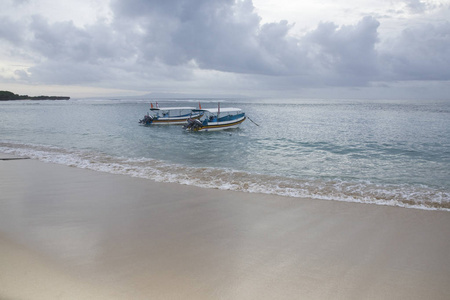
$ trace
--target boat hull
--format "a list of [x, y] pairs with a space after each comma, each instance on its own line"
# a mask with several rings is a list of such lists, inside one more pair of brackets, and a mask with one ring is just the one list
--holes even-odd
[[239, 127], [241, 123], [245, 121], [246, 117], [244, 116], [240, 118], [235, 120], [222, 122], [209, 122], [207, 126], [203, 126], [193, 131], [205, 132], [208, 131], [216, 131], [230, 129]]
[[189, 118], [194, 119], [199, 119], [202, 115], [200, 114], [198, 115], [191, 116], [175, 117], [170, 117], [166, 118], [162, 117], [153, 119], [152, 120], [147, 122], [143, 122], [143, 125], [182, 125], [186, 123]]
[[[179, 119], [167, 118], [159, 118], [161, 119], [153, 120], [151, 124], [152, 125], [181, 125], [186, 123], [188, 119], [188, 118]], [[199, 118], [199, 116], [195, 117], [191, 117], [194, 118]]]

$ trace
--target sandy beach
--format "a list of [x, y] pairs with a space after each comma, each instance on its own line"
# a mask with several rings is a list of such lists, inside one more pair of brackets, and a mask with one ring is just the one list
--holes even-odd
[[0, 154], [0, 299], [292, 299], [450, 299], [450, 213], [374, 205], [294, 198], [216, 190], [164, 183], [47, 163], [29, 159], [2, 160], [13, 156]]

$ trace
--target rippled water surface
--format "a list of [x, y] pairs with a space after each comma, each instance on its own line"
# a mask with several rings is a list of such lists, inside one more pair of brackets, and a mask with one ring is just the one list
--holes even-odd
[[[102, 171], [140, 177], [160, 181], [175, 182], [206, 187], [321, 199], [361, 202], [445, 210], [450, 209], [450, 102], [327, 100], [265, 100], [229, 99], [221, 100], [221, 107], [240, 107], [259, 127], [248, 119], [236, 130], [216, 132], [194, 133], [184, 132], [180, 126], [140, 126], [137, 121], [149, 110], [149, 100], [93, 100], [0, 102], [0, 151], [31, 156], [36, 159]], [[198, 100], [173, 100], [159, 100], [160, 106], [197, 106]], [[216, 107], [218, 100], [201, 100], [202, 107]]]

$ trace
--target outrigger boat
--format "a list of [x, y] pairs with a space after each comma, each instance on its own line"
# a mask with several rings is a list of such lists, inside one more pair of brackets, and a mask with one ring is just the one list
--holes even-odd
[[156, 106], [155, 108], [152, 103], [150, 110], [152, 114], [147, 113], [139, 122], [144, 125], [166, 125], [181, 124], [185, 124], [189, 118], [196, 119], [200, 118], [203, 113], [199, 112], [193, 112], [195, 109], [195, 107], [160, 107]]
[[184, 126], [185, 129], [189, 131], [214, 131], [228, 129], [233, 128], [237, 128], [246, 118], [245, 113], [241, 109], [237, 108], [223, 108], [221, 109], [219, 104], [218, 108], [206, 109], [194, 109], [193, 113], [203, 114], [201, 115], [203, 116], [198, 119], [189, 118]]

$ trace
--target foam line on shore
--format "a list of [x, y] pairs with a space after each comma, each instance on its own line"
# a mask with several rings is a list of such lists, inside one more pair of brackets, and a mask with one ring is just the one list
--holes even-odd
[[450, 211], [450, 194], [448, 189], [422, 185], [379, 183], [362, 180], [322, 179], [318, 178], [293, 178], [275, 175], [255, 174], [243, 171], [208, 167], [196, 167], [162, 161], [149, 158], [133, 158], [117, 157], [96, 152], [84, 151], [77, 151], [40, 145], [27, 145], [11, 143], [4, 143], [0, 145], [0, 150], [20, 156], [25, 156], [47, 162], [55, 163], [105, 172], [149, 179], [160, 182], [169, 182], [196, 186], [206, 188], [240, 191], [252, 193], [278, 195], [299, 198], [309, 198], [338, 201], [364, 203], [412, 208], [418, 209]]

